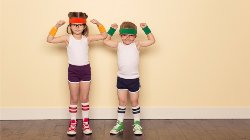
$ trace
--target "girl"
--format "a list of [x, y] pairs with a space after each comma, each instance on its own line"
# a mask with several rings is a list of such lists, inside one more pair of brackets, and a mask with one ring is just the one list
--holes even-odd
[[[68, 70], [68, 82], [70, 93], [70, 101], [69, 110], [70, 116], [69, 127], [67, 131], [67, 135], [76, 135], [76, 130], [77, 122], [76, 118], [77, 108], [78, 101], [80, 98], [81, 104], [83, 121], [82, 125], [83, 133], [87, 135], [93, 133], [89, 125], [89, 95], [91, 76], [91, 69], [88, 56], [88, 50], [89, 48], [88, 43], [93, 41], [102, 40], [106, 38], [107, 34], [105, 29], [103, 25], [96, 20], [95, 19], [91, 20], [92, 23], [97, 25], [100, 32], [100, 34], [94, 35], [88, 35], [89, 30], [86, 24], [87, 14], [80, 12], [69, 12], [68, 16], [69, 18], [69, 24], [67, 28], [67, 35], [56, 37], [55, 36], [58, 28], [65, 24], [65, 21], [62, 20], [58, 21], [56, 25], [51, 29], [49, 34], [47, 38], [47, 42], [52, 43], [64, 43], [67, 47], [68, 61], [69, 65]], [[69, 35], [69, 28], [71, 33]], [[78, 99], [79, 93], [80, 95], [79, 99]]]

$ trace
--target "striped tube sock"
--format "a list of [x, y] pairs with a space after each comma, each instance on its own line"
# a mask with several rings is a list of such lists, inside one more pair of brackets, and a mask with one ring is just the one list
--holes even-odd
[[140, 106], [138, 105], [139, 106], [132, 107], [133, 114], [134, 118], [134, 121], [140, 121]]
[[82, 107], [82, 113], [83, 123], [88, 123], [89, 117], [89, 103], [81, 103]]
[[72, 120], [76, 120], [77, 109], [77, 105], [70, 105], [69, 107], [70, 119]]
[[118, 112], [117, 110], [118, 114], [118, 119], [117, 120], [121, 122], [123, 122], [126, 109], [126, 106], [118, 106]]

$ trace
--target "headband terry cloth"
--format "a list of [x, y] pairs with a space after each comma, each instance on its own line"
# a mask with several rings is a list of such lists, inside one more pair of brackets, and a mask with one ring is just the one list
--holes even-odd
[[69, 23], [79, 23], [86, 24], [86, 19], [84, 18], [76, 18], [74, 17], [69, 19]]
[[129, 34], [136, 35], [137, 34], [137, 30], [130, 28], [123, 28], [119, 30], [120, 34]]

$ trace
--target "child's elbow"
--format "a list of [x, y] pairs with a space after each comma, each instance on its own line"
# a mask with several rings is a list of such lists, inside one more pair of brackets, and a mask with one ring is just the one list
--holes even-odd
[[47, 42], [50, 43], [52, 43], [52, 39], [48, 38], [47, 37]]
[[105, 38], [103, 42], [106, 46], [107, 44], [107, 40]]
[[155, 40], [153, 40], [152, 43], [152, 45], [155, 44]]
[[152, 40], [151, 43], [151, 45], [155, 44], [155, 40]]
[[103, 40], [107, 38], [107, 33], [103, 33], [105, 34], [102, 34], [102, 38]]

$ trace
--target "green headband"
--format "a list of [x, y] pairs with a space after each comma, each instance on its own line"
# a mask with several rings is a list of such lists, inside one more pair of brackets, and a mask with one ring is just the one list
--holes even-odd
[[137, 30], [130, 28], [123, 28], [119, 30], [120, 34], [129, 34], [136, 35], [137, 34]]

